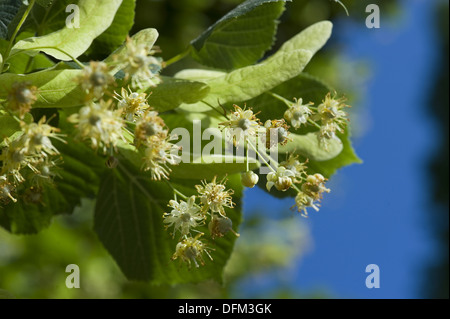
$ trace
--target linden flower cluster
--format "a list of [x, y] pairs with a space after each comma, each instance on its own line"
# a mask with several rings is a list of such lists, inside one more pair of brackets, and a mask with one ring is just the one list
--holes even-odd
[[55, 159], [60, 153], [52, 143], [52, 139], [57, 139], [64, 142], [58, 132], [60, 130], [49, 125], [44, 116], [40, 121], [36, 123], [26, 123], [20, 120], [21, 131], [18, 137], [14, 139], [5, 138], [3, 142], [5, 146], [1, 151], [0, 158], [1, 165], [0, 174], [0, 201], [5, 202], [9, 200], [16, 201], [13, 195], [18, 186], [28, 180], [31, 182], [31, 189], [36, 193], [40, 193], [41, 189], [44, 184], [51, 184], [55, 175], [56, 163]]
[[[203, 252], [212, 260], [212, 258], [208, 251], [209, 249], [199, 238], [205, 234], [195, 229], [196, 228], [205, 225], [209, 218], [208, 228], [212, 239], [223, 236], [230, 231], [239, 236], [232, 228], [232, 221], [226, 215], [225, 208], [233, 208], [234, 204], [232, 200], [233, 190], [230, 189], [226, 190], [225, 179], [217, 183], [215, 176], [211, 182], [203, 181], [201, 185], [196, 185], [197, 194], [188, 198], [184, 196], [186, 201], [171, 200], [168, 206], [172, 208], [171, 213], [163, 213], [163, 221], [167, 228], [174, 226], [172, 234], [174, 238], [176, 233], [180, 233], [180, 240], [177, 245], [171, 260], [179, 258], [191, 267], [192, 262], [197, 267], [204, 265]], [[198, 233], [194, 238], [192, 231]], [[196, 203], [198, 197], [199, 203]], [[181, 194], [177, 191], [176, 193]]]
[[343, 98], [338, 99], [331, 96], [331, 93], [328, 93], [322, 103], [317, 107], [313, 107], [313, 103], [303, 104], [302, 99], [295, 99], [295, 103], [290, 102], [282, 98], [289, 108], [285, 112], [284, 117], [295, 129], [299, 128], [303, 125], [311, 124], [319, 128], [317, 135], [320, 143], [327, 149], [330, 139], [337, 139], [336, 132], [344, 133], [344, 128], [348, 121], [348, 114], [342, 109], [349, 106], [345, 104]]
[[[76, 79], [85, 93], [85, 105], [80, 108], [79, 112], [71, 115], [67, 121], [74, 123], [77, 130], [77, 139], [90, 141], [93, 150], [101, 149], [105, 155], [109, 151], [111, 156], [106, 165], [116, 166], [118, 160], [114, 161], [113, 152], [117, 150], [118, 142], [133, 142], [133, 137], [127, 139], [126, 137], [132, 135], [127, 124], [135, 123], [134, 145], [142, 152], [143, 158], [142, 168], [146, 171], [150, 171], [153, 179], [168, 178], [170, 170], [167, 165], [174, 165], [178, 163], [179, 157], [177, 153], [180, 149], [170, 142], [173, 137], [168, 134], [168, 130], [156, 111], [153, 111], [147, 101], [149, 95], [143, 92], [131, 90], [136, 88], [143, 90], [159, 83], [159, 72], [163, 65], [162, 60], [152, 56], [156, 51], [143, 44], [137, 44], [128, 36], [124, 50], [112, 57], [114, 62], [108, 65], [104, 62], [92, 61], [88, 65], [84, 66], [81, 75]], [[124, 81], [130, 81], [131, 88], [126, 89], [122, 87], [120, 93], [115, 92], [111, 95], [108, 90], [117, 84], [112, 73], [117, 72], [116, 65], [120, 67], [125, 74]], [[118, 103], [115, 103], [111, 100], [106, 100], [104, 96], [114, 96]]]
[[[293, 188], [297, 193], [296, 202], [297, 210], [307, 217], [307, 208], [311, 207], [317, 211], [324, 193], [331, 192], [325, 185], [326, 179], [320, 174], [308, 175], [307, 170], [307, 160], [303, 163], [298, 160], [298, 156], [292, 154], [284, 161], [273, 166], [268, 163], [268, 156], [264, 151], [262, 155], [252, 143], [251, 138], [258, 136], [268, 151], [279, 144], [284, 145], [290, 142], [289, 127], [284, 120], [288, 121], [295, 129], [305, 124], [312, 124], [320, 128], [318, 136], [321, 143], [335, 137], [335, 131], [342, 132], [347, 120], [347, 114], [341, 109], [347, 106], [342, 101], [331, 97], [331, 94], [327, 94], [324, 100], [317, 108], [313, 108], [313, 103], [304, 104], [302, 99], [295, 99], [295, 104], [280, 96], [273, 94], [272, 95], [286, 103], [289, 107], [284, 115], [284, 119], [267, 120], [263, 126], [251, 109], [243, 109], [236, 105], [228, 120], [219, 124], [225, 128], [232, 129], [234, 146], [243, 139], [247, 144], [247, 155], [249, 146], [253, 148], [259, 156], [272, 170], [267, 176], [266, 188], [269, 192], [274, 188], [283, 192]], [[241, 181], [243, 186], [251, 188], [259, 182], [259, 176], [247, 167], [247, 171], [241, 174]], [[211, 211], [218, 211], [212, 206]]]

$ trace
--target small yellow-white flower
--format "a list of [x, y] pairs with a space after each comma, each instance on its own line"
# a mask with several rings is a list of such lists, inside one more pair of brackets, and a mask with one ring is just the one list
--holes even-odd
[[203, 257], [203, 253], [206, 253], [209, 258], [213, 260], [211, 256], [208, 251], [208, 249], [203, 242], [198, 239], [204, 234], [200, 233], [195, 237], [187, 237], [177, 244], [176, 250], [171, 259], [175, 260], [180, 257], [182, 261], [187, 262], [190, 269], [192, 262], [197, 267], [205, 264]]
[[24, 133], [21, 137], [25, 148], [25, 152], [29, 154], [39, 154], [45, 157], [48, 155], [56, 155], [60, 153], [53, 145], [50, 138], [56, 138], [63, 141], [56, 132], [59, 132], [60, 130], [47, 124], [45, 116], [40, 119], [38, 123], [34, 123], [26, 124], [25, 122], [21, 122], [22, 130]]
[[15, 82], [12, 86], [7, 97], [7, 108], [14, 112], [19, 112], [20, 118], [24, 118], [25, 114], [29, 112], [33, 104], [36, 102], [37, 98], [38, 89], [29, 82]]
[[231, 113], [229, 120], [218, 124], [230, 129], [228, 135], [233, 137], [234, 144], [236, 145], [241, 141], [241, 137], [247, 137], [256, 135], [260, 126], [259, 121], [256, 116], [251, 109], [243, 109], [236, 105], [234, 105], [235, 111]]
[[314, 202], [320, 202], [323, 192], [329, 193], [330, 189], [326, 188], [324, 185], [326, 179], [320, 174], [317, 173], [313, 175], [308, 175], [304, 184], [302, 184], [301, 191], [297, 195], [295, 199], [297, 209], [305, 218], [308, 215], [307, 208], [311, 206], [314, 210], [319, 211], [319, 204]]
[[170, 213], [164, 213], [163, 217], [164, 219], [164, 223], [169, 227], [174, 226], [173, 237], [178, 230], [180, 232], [181, 236], [188, 235], [191, 228], [195, 228], [203, 223], [205, 216], [200, 211], [200, 209], [195, 203], [196, 196], [191, 196], [186, 202], [181, 200], [178, 202], [174, 200], [169, 201], [169, 207], [173, 208]]
[[347, 125], [348, 119], [348, 114], [342, 109], [349, 106], [344, 103], [344, 99], [337, 99], [333, 97], [328, 93], [322, 103], [318, 107], [317, 114], [314, 115], [314, 119], [317, 121], [321, 121], [321, 127], [318, 133], [319, 141], [327, 147], [328, 145], [328, 140], [332, 139], [336, 139], [336, 131], [343, 133], [345, 125]]
[[93, 98], [99, 99], [103, 96], [109, 85], [115, 82], [114, 77], [108, 73], [108, 67], [106, 63], [99, 61], [91, 61], [88, 65], [83, 68], [82, 73], [77, 79], [86, 95], [87, 102]]
[[304, 184], [302, 184], [302, 191], [309, 196], [314, 200], [319, 200], [321, 199], [324, 192], [329, 193], [330, 189], [326, 188], [324, 182], [325, 184], [326, 179], [320, 174], [317, 173], [313, 175], [308, 175]]
[[267, 176], [267, 180], [266, 187], [269, 192], [274, 185], [276, 189], [280, 191], [286, 191], [292, 186], [293, 180], [295, 177], [295, 173], [290, 170], [286, 169], [286, 167], [280, 166], [279, 165], [276, 172], [270, 172]]
[[125, 120], [132, 122], [134, 122], [138, 119], [141, 118], [150, 107], [147, 102], [148, 97], [147, 97], [146, 93], [142, 93], [134, 92], [129, 88], [129, 93], [126, 89], [122, 88], [120, 95], [115, 92], [115, 96], [118, 101], [118, 108], [122, 110]]
[[312, 103], [304, 104], [301, 98], [299, 100], [295, 99], [295, 103], [290, 106], [288, 110], [285, 111], [284, 117], [287, 121], [291, 123], [292, 127], [297, 128], [298, 128], [303, 124], [307, 123], [308, 120], [312, 114], [312, 110], [308, 107], [313, 104]]
[[6, 147], [2, 149], [0, 156], [0, 160], [2, 163], [2, 168], [0, 174], [11, 174], [14, 178], [16, 182], [21, 183], [25, 180], [20, 172], [21, 168], [31, 165], [30, 160], [26, 153], [26, 148], [24, 144], [22, 139], [19, 138], [12, 141], [5, 139]]
[[278, 144], [285, 145], [289, 140], [288, 136], [289, 134], [288, 127], [283, 119], [281, 120], [267, 120], [264, 124], [265, 129], [266, 127], [266, 132], [263, 136], [263, 142], [265, 142], [267, 149], [270, 149]]
[[344, 103], [344, 98], [338, 99], [334, 98], [336, 97], [331, 97], [331, 93], [328, 93], [322, 103], [318, 106], [317, 113], [315, 117], [320, 120], [324, 123], [334, 122], [341, 126], [345, 125], [348, 121], [347, 117], [347, 113], [342, 109], [349, 106]]
[[90, 140], [91, 144], [94, 149], [102, 148], [105, 153], [108, 147], [115, 147], [119, 139], [124, 140], [122, 129], [124, 124], [121, 115], [121, 110], [112, 110], [112, 101], [105, 102], [101, 99], [99, 103], [90, 102], [89, 104], [81, 108], [78, 113], [71, 115], [68, 119], [70, 122], [75, 123], [78, 130], [78, 137], [84, 140]]
[[136, 124], [135, 133], [135, 144], [138, 148], [142, 144], [146, 144], [151, 145], [153, 142], [153, 140], [164, 139], [168, 136], [168, 131], [165, 127], [164, 120], [160, 117], [156, 111], [146, 111]]
[[302, 164], [298, 159], [298, 155], [290, 154], [286, 161], [281, 162], [280, 165], [291, 171], [295, 174], [296, 179], [301, 180], [306, 174], [307, 165], [306, 167], [307, 161], [306, 161]]
[[17, 202], [17, 201], [12, 195], [12, 194], [14, 190], [14, 186], [10, 183], [5, 175], [1, 175], [0, 178], [0, 202], [6, 203], [10, 200], [14, 201], [12, 202]]
[[143, 159], [143, 166], [144, 171], [151, 171], [152, 179], [156, 180], [160, 180], [161, 178], [168, 179], [169, 174], [171, 170], [166, 164], [177, 165], [181, 159], [178, 153], [180, 149], [178, 146], [170, 142], [171, 137], [167, 137], [157, 135], [147, 141]]
[[235, 192], [232, 189], [226, 190], [224, 179], [221, 183], [216, 183], [216, 175], [211, 182], [202, 181], [202, 185], [196, 185], [197, 192], [200, 194], [201, 203], [204, 205], [202, 210], [206, 211], [211, 210], [212, 213], [218, 213], [225, 216], [225, 207], [231, 208], [235, 206], [234, 205], [231, 195]]
[[315, 204], [313, 198], [303, 192], [299, 192], [295, 197], [295, 201], [296, 205], [298, 212], [300, 212], [302, 216], [307, 217], [308, 215], [307, 209], [308, 207], [312, 207], [315, 211], [319, 211], [319, 204]]

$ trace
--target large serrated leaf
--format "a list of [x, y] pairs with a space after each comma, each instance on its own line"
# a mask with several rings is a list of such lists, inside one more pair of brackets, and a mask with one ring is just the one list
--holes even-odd
[[272, 46], [278, 23], [278, 19], [284, 10], [284, 2], [288, 0], [247, 0], [231, 11], [211, 26], [197, 38], [191, 42], [192, 48], [191, 52], [193, 57], [199, 62], [207, 66], [224, 69], [234, 69], [253, 64], [258, 60], [262, 58], [265, 52]]
[[39, 37], [34, 37], [19, 41], [14, 46], [11, 51], [11, 55], [15, 55], [21, 53], [25, 53], [29, 55], [34, 55], [41, 51], [52, 56], [57, 59], [65, 61], [73, 60], [71, 57], [77, 58], [87, 50], [95, 38], [105, 31], [111, 24], [122, 0], [112, 0], [108, 1], [96, 0], [80, 0], [78, 4], [80, 16], [79, 28], [69, 28], [66, 26], [62, 29], [47, 35]]
[[[102, 179], [94, 216], [94, 228], [104, 246], [111, 254], [128, 279], [146, 281], [157, 284], [164, 283], [176, 283], [197, 282], [209, 279], [221, 280], [223, 268], [230, 255], [235, 238], [230, 234], [207, 245], [215, 249], [212, 253], [214, 261], [207, 260], [206, 265], [199, 269], [189, 269], [170, 260], [177, 242], [164, 229], [162, 218], [163, 212], [168, 210], [167, 204], [173, 197], [173, 190], [167, 183], [150, 181], [148, 174], [144, 174], [125, 161], [121, 161], [117, 169], [108, 171]], [[230, 177], [229, 186], [233, 186], [235, 193], [234, 199], [238, 206], [232, 210], [228, 210], [227, 214], [237, 226], [240, 221], [240, 198], [242, 189], [238, 183], [238, 178]], [[192, 182], [188, 187], [178, 182], [172, 182], [173, 186], [190, 196], [194, 191]]]

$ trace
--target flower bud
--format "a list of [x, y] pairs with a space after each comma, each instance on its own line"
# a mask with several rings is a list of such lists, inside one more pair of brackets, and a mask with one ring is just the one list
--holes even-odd
[[211, 233], [212, 238], [214, 239], [217, 237], [222, 237], [227, 233], [230, 231], [234, 233], [237, 237], [241, 236], [233, 230], [232, 227], [232, 222], [230, 218], [226, 217], [216, 216], [214, 215], [208, 225], [208, 227]]
[[252, 188], [258, 183], [259, 177], [257, 174], [252, 171], [248, 171], [246, 172], [241, 174], [241, 182], [243, 186], [250, 188]]

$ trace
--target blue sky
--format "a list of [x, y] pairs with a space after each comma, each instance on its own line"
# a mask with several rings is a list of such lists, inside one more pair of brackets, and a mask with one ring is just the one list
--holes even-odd
[[[371, 76], [367, 84], [362, 106], [369, 117], [365, 134], [356, 141], [355, 147], [358, 154], [364, 161], [364, 165], [354, 165], [343, 169], [328, 183], [334, 191], [323, 200], [320, 212], [312, 214], [306, 222], [310, 227], [314, 244], [313, 250], [299, 261], [293, 287], [302, 292], [323, 288], [340, 298], [419, 298], [421, 285], [424, 279], [423, 269], [435, 253], [426, 213], [432, 209], [427, 202], [430, 182], [426, 174], [426, 166], [429, 155], [435, 147], [433, 123], [426, 113], [426, 99], [434, 66], [432, 61], [436, 54], [433, 33], [433, 5], [435, 1], [412, 0], [402, 2], [401, 15], [393, 21], [385, 20], [381, 11], [381, 29], [368, 29], [362, 24], [339, 21], [335, 24], [334, 36], [345, 45], [345, 55], [349, 60], [362, 59], [370, 62]], [[264, 208], [274, 211], [287, 210], [293, 200], [274, 200], [260, 190], [252, 189], [247, 192], [246, 212], [258, 206], [258, 202], [271, 202]], [[381, 281], [379, 289], [367, 289], [365, 285], [365, 267], [373, 263], [380, 267]]]

